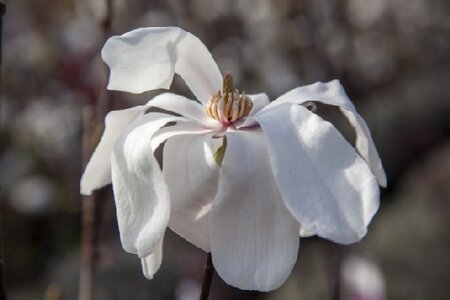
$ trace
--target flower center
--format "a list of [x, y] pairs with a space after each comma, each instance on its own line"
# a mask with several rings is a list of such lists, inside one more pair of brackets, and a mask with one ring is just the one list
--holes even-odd
[[223, 90], [211, 96], [206, 106], [206, 111], [209, 117], [219, 121], [224, 125], [227, 126], [240, 119], [248, 115], [252, 108], [253, 104], [250, 98], [244, 94], [239, 94], [239, 90], [233, 90], [233, 81], [231, 75], [227, 73], [224, 75], [223, 82]]

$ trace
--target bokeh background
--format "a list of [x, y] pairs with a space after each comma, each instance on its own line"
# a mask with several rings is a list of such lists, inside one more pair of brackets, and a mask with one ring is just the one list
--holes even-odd
[[[212, 299], [450, 299], [450, 2], [446, 0], [213, 0], [113, 0], [112, 34], [121, 34], [137, 27], [156, 26], [179, 26], [197, 35], [212, 52], [222, 71], [231, 71], [237, 87], [249, 93], [264, 91], [273, 99], [296, 86], [338, 78], [370, 127], [388, 176], [388, 187], [382, 191], [381, 208], [371, 224], [368, 235], [360, 244], [342, 247], [317, 238], [302, 239], [297, 264], [287, 283], [273, 293], [254, 293], [238, 291], [226, 286], [216, 275], [213, 280]], [[11, 299], [77, 299], [79, 276], [81, 234], [79, 180], [82, 169], [82, 153], [81, 148], [83, 111], [94, 105], [104, 83], [104, 66], [98, 54], [105, 40], [101, 22], [105, 15], [105, 0], [42, 1], [15, 0], [6, 2], [7, 13], [4, 19], [0, 147], [0, 173], [2, 218], [7, 285]], [[196, 299], [201, 279], [204, 254], [171, 232], [167, 232], [163, 265], [152, 282], [142, 276], [139, 259], [121, 250], [110, 187], [101, 192], [98, 202], [96, 265], [94, 299]], [[108, 95], [112, 109], [139, 104], [149, 99], [153, 94], [133, 95], [111, 91]], [[336, 110], [319, 105], [316, 112], [336, 123], [351, 142], [354, 134]], [[187, 95], [191, 92], [178, 79], [174, 85], [174, 91]]]

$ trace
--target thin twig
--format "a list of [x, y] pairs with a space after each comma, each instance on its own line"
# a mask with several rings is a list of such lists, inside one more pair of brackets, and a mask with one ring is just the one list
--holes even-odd
[[336, 244], [329, 243], [328, 249], [329, 253], [328, 252], [329, 258], [329, 269], [328, 271], [330, 290], [331, 293], [330, 296], [332, 300], [341, 300], [341, 287], [340, 272], [342, 256], [342, 250], [340, 246]]
[[[83, 196], [81, 200], [82, 202], [82, 218], [81, 257], [80, 279], [79, 288], [79, 300], [91, 300], [93, 292], [93, 280], [95, 253], [95, 202], [96, 204], [95, 194], [88, 196]], [[92, 152], [92, 140], [93, 126], [94, 110], [92, 106], [86, 106], [83, 112], [83, 128], [82, 147], [83, 165], [85, 166]]]
[[[82, 258], [80, 272], [79, 300], [91, 300], [93, 296], [94, 274], [95, 266], [96, 250], [97, 208], [99, 200], [98, 193], [91, 195], [82, 197]], [[110, 100], [106, 92], [107, 80], [107, 70], [105, 65], [105, 69], [104, 76], [98, 86], [98, 94], [96, 100], [96, 107], [87, 106], [83, 114], [83, 165], [86, 165], [98, 141], [100, 133], [103, 131], [103, 120], [110, 106]], [[99, 25], [103, 32], [103, 43], [110, 34], [112, 19], [112, 0], [105, 0], [106, 9], [105, 14], [99, 22]]]
[[206, 256], [205, 264], [204, 269], [202, 286], [200, 298], [198, 299], [203, 300], [207, 300], [208, 298], [211, 286], [213, 273], [214, 273], [214, 267], [212, 263], [212, 260], [211, 253], [208, 252]]
[[[108, 68], [103, 64], [104, 71], [104, 75], [100, 82], [96, 102], [96, 116], [95, 118], [97, 127], [96, 130], [103, 129], [103, 124], [104, 118], [110, 107], [111, 102], [108, 96], [107, 89], [106, 89], [108, 81]], [[106, 8], [103, 18], [99, 21], [99, 25], [102, 31], [103, 38], [103, 43], [110, 37], [111, 33], [112, 22], [113, 14], [113, 4], [112, 0], [105, 0], [105, 4]]]
[[[7, 295], [5, 275], [5, 270], [4, 272], [5, 264], [4, 252], [3, 237], [4, 239], [3, 232], [4, 228], [3, 227], [3, 201], [0, 205], [0, 300], [7, 300]], [[1, 79], [2, 51], [2, 47], [3, 17], [6, 11], [6, 5], [2, 2], [0, 2], [0, 85], [1, 87], [3, 82]]]

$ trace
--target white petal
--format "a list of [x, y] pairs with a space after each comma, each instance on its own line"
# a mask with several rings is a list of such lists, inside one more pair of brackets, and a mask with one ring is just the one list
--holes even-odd
[[356, 140], [355, 142], [356, 148], [363, 158], [368, 162], [370, 167], [372, 171], [376, 176], [379, 185], [386, 188], [387, 182], [386, 174], [385, 172], [375, 145], [371, 135], [370, 130], [367, 125], [363, 118], [358, 114], [354, 108], [348, 107], [341, 107], [340, 109], [347, 118], [350, 123], [354, 128], [356, 133]]
[[170, 93], [164, 93], [155, 97], [146, 104], [150, 107], [157, 107], [161, 109], [176, 113], [210, 127], [217, 128], [221, 127], [219, 122], [209, 117], [206, 112], [205, 107], [200, 104], [199, 103], [182, 96]]
[[288, 211], [283, 202], [272, 175], [266, 144], [262, 132], [233, 132], [227, 133], [227, 145], [219, 176], [219, 186], [217, 195], [213, 202], [211, 221], [211, 250], [213, 263], [218, 273], [226, 283], [241, 289], [267, 291], [275, 289], [285, 282], [291, 271], [296, 261], [299, 244], [299, 224]]
[[357, 154], [355, 150], [330, 123], [325, 121], [302, 106], [294, 105], [282, 105], [267, 111], [256, 117], [266, 135], [275, 177], [284, 201], [291, 212], [305, 229], [311, 233], [337, 242], [346, 244], [358, 241], [366, 234], [368, 224], [379, 207], [379, 190], [374, 176], [362, 158]]
[[300, 237], [306, 238], [304, 237], [310, 237], [314, 235], [314, 233], [310, 232], [310, 231], [300, 224], [300, 228], [299, 233]]
[[332, 103], [337, 106], [344, 107], [351, 103], [338, 80], [334, 80], [326, 83], [316, 82], [316, 83], [296, 88], [282, 95], [268, 105], [264, 110], [280, 105], [288, 103], [295, 104], [300, 104], [309, 101], [318, 101], [323, 102], [328, 104]]
[[136, 93], [162, 88], [169, 89], [175, 72], [182, 77], [196, 97], [205, 104], [209, 97], [222, 88], [222, 77], [217, 65], [205, 45], [196, 37], [190, 33], [175, 27], [154, 27], [137, 29], [119, 36], [112, 36], [106, 43], [102, 50], [102, 56], [105, 62], [110, 66], [111, 72], [108, 89], [118, 90]]
[[265, 93], [258, 93], [260, 94], [248, 95], [251, 99], [253, 103], [253, 106], [249, 114], [249, 115], [253, 115], [270, 103], [270, 101], [268, 97]]
[[150, 146], [150, 141], [153, 134], [168, 122], [177, 121], [181, 118], [159, 113], [149, 113], [134, 121], [122, 134], [114, 145], [111, 166], [113, 187], [116, 205], [119, 228], [122, 245], [126, 251], [137, 254], [142, 258], [147, 256], [153, 252], [162, 238], [169, 220], [170, 205], [168, 191], [161, 171]]
[[156, 248], [154, 252], [144, 258], [141, 258], [142, 269], [144, 276], [148, 279], [153, 279], [154, 275], [159, 269], [161, 265], [162, 261], [163, 253], [163, 239], [161, 239]]
[[173, 137], [168, 140], [164, 146], [163, 163], [163, 173], [168, 186], [171, 202], [171, 216], [169, 225], [172, 230], [193, 244], [208, 252], [210, 251], [209, 232], [209, 214], [212, 201], [217, 191], [218, 171], [218, 166], [214, 160], [213, 155], [212, 134], [204, 134], [200, 135], [185, 135]]
[[84, 195], [90, 195], [93, 191], [111, 183], [111, 156], [113, 144], [127, 126], [138, 117], [143, 114], [148, 107], [144, 105], [122, 110], [112, 111], [108, 113], [105, 119], [105, 129], [102, 137], [87, 165], [81, 179], [80, 186], [80, 192]]
[[234, 127], [238, 129], [251, 128], [257, 127], [259, 126], [257, 121], [254, 117], [254, 116], [249, 115], [249, 116], [242, 119], [234, 123]]
[[180, 135], [193, 134], [199, 134], [212, 132], [212, 130], [208, 128], [200, 127], [199, 124], [187, 122], [177, 122], [176, 124], [162, 128], [156, 133], [154, 135], [151, 140], [151, 147], [154, 152], [157, 148], [168, 139], [172, 137]]
[[266, 110], [279, 105], [288, 103], [295, 104], [300, 104], [309, 101], [318, 101], [330, 105], [338, 106], [347, 118], [356, 131], [356, 148], [360, 154], [368, 163], [372, 171], [376, 176], [379, 185], [385, 187], [387, 182], [386, 175], [373, 140], [369, 129], [363, 118], [357, 112], [353, 104], [346, 94], [342, 86], [338, 80], [334, 80], [326, 83], [319, 82], [294, 89], [281, 96], [263, 109]]

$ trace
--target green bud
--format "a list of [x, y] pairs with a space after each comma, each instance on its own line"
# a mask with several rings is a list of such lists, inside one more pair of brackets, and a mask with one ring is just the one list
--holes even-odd
[[221, 166], [225, 152], [227, 144], [227, 138], [225, 134], [223, 137], [223, 143], [216, 151], [213, 155], [213, 157], [216, 162], [218, 166]]

